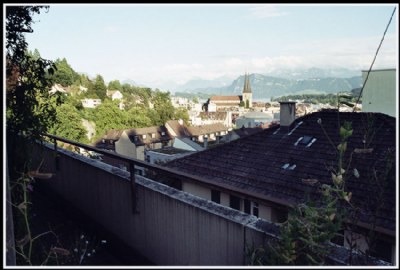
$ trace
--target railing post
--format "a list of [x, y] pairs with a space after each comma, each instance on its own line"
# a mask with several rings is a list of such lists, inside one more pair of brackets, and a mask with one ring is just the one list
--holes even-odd
[[59, 166], [59, 158], [57, 146], [57, 141], [54, 137], [53, 139], [54, 143], [55, 159], [55, 167], [57, 171], [60, 169]]
[[136, 186], [135, 181], [135, 167], [134, 162], [130, 161], [129, 163], [130, 171], [131, 191], [132, 205], [132, 213], [134, 214], [138, 213], [137, 206]]

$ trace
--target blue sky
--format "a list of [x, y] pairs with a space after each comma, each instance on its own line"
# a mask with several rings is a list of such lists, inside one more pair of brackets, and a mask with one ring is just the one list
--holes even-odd
[[[362, 70], [369, 68], [395, 5], [391, 4], [381, 5], [325, 5], [221, 4], [217, 5], [173, 4], [129, 4], [103, 5], [83, 4], [69, 5], [51, 4], [48, 14], [43, 12], [35, 18], [37, 22], [33, 25], [34, 33], [26, 35], [30, 50], [37, 48], [43, 57], [52, 60], [65, 57], [76, 71], [102, 75], [106, 81], [116, 79], [123, 80], [128, 78], [140, 83], [157, 86], [167, 81], [182, 83], [194, 78], [212, 79], [223, 76], [234, 78], [247, 72], [264, 74], [280, 68], [337, 67]], [[397, 9], [375, 63], [374, 68], [390, 68], [397, 67], [398, 60], [398, 11]]]

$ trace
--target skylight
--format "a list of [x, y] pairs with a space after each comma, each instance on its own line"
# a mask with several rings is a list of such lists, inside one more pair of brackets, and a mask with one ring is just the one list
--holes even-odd
[[313, 138], [314, 137], [306, 135], [304, 136], [303, 136], [299, 143], [305, 145], [309, 144]]

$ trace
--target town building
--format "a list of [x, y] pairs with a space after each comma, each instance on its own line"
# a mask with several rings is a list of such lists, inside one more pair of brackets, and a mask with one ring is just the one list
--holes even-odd
[[[376, 70], [373, 70], [368, 74], [368, 71], [364, 70], [362, 71], [363, 83], [364, 87], [362, 95], [362, 112], [379, 112], [384, 113], [391, 116], [396, 117], [397, 108], [396, 103], [398, 100], [398, 85], [396, 89], [396, 77], [397, 79], [396, 69], [380, 69]], [[366, 85], [367, 75], [368, 75], [368, 83]]]
[[208, 112], [225, 111], [238, 111], [241, 107], [248, 108], [252, 108], [252, 92], [249, 79], [249, 75], [245, 73], [243, 92], [242, 90], [242, 95], [230, 96], [213, 96], [209, 98], [206, 104], [207, 110]]

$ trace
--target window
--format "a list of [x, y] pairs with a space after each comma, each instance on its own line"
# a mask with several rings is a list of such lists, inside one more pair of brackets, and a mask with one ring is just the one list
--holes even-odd
[[155, 138], [155, 133], [151, 133], [151, 138]]
[[211, 190], [211, 199], [213, 202], [220, 203], [220, 191], [215, 190]]
[[146, 139], [147, 136], [145, 135], [147, 134], [143, 134], [142, 137], [144, 139]]
[[305, 145], [309, 144], [313, 138], [312, 136], [305, 135], [300, 141], [299, 143]]
[[259, 212], [258, 203], [252, 202], [252, 214], [257, 217], [259, 216]]
[[162, 134], [160, 135], [165, 136], [165, 132], [164, 131], [160, 133]]
[[245, 199], [244, 202], [244, 211], [245, 213], [253, 215], [257, 217], [259, 216], [258, 205], [258, 203], [253, 202], [249, 200]]
[[240, 198], [232, 195], [230, 195], [230, 207], [234, 209], [240, 210]]
[[244, 202], [244, 212], [248, 214], [251, 214], [250, 209], [251, 211], [251, 206], [250, 208], [251, 202], [249, 200], [245, 199]]

